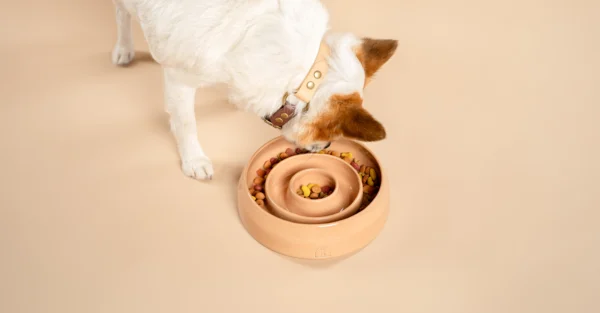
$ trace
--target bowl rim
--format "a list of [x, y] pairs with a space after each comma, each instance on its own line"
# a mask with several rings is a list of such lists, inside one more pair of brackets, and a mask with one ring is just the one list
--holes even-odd
[[[378, 200], [378, 195], [374, 198], [372, 202], [362, 210], [348, 217], [338, 221], [310, 224], [294, 222], [286, 220], [268, 212], [253, 202], [250, 193], [244, 192], [245, 196], [251, 203], [253, 209], [258, 211], [267, 218], [275, 218], [279, 223], [286, 224], [292, 227], [321, 227], [342, 226], [343, 224], [352, 223], [362, 215], [370, 212], [369, 208]], [[273, 138], [265, 143], [251, 155], [242, 171], [241, 176], [244, 188], [248, 189], [248, 178], [247, 180], [250, 162], [256, 158], [256, 156], [274, 142], [282, 140], [287, 141], [284, 136], [280, 135]], [[380, 190], [387, 188], [388, 180], [382, 162], [373, 152], [370, 148], [366, 147], [363, 143], [347, 138], [341, 139], [349, 141], [367, 151], [377, 164], [379, 169], [379, 173], [381, 177], [381, 183]], [[291, 141], [289, 144], [292, 145]]]
[[[308, 223], [289, 221], [298, 224], [307, 224], [316, 225], [333, 223], [347, 219], [357, 214], [360, 207], [359, 203], [355, 210], [343, 210], [333, 214], [316, 217], [304, 216], [290, 211], [277, 204], [283, 210], [276, 210], [284, 215], [288, 215], [292, 218], [301, 219], [314, 222]], [[323, 154], [315, 154], [310, 157], [328, 157], [335, 161], [343, 163], [348, 169], [354, 173], [356, 173], [356, 171], [351, 165], [339, 158], [331, 155]], [[363, 185], [358, 174], [356, 176], [359, 188], [358, 190], [358, 194], [351, 202], [348, 206], [356, 205], [356, 202], [362, 201]], [[326, 222], [318, 222], [319, 220], [332, 219], [340, 218], [337, 220]], [[294, 157], [290, 157], [279, 162], [282, 163]], [[275, 215], [278, 218], [290, 221]], [[352, 215], [344, 217], [347, 213]], [[319, 168], [321, 170], [326, 171], [325, 169]], [[306, 154], [296, 156], [300, 157]], [[327, 199], [318, 199], [322, 201]], [[270, 180], [268, 176], [266, 180]], [[265, 190], [266, 188], [266, 181], [265, 183]], [[315, 201], [314, 199], [309, 201]]]

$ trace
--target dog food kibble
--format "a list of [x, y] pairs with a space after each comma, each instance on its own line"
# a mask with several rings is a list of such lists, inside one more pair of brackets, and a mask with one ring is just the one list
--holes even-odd
[[308, 197], [310, 194], [311, 193], [309, 188], [310, 187], [302, 185], [304, 186], [300, 186], [302, 187], [300, 188], [303, 193], [304, 198], [305, 197]]
[[333, 190], [334, 189], [329, 186], [324, 186], [322, 187], [316, 184], [314, 184], [310, 183], [310, 184], [299, 186], [301, 187], [297, 190], [297, 194], [306, 198], [315, 199], [321, 199], [326, 197], [330, 195]]
[[[363, 198], [361, 206], [358, 211], [360, 211], [367, 207], [377, 194], [379, 189], [380, 183], [376, 169], [363, 164], [353, 156], [352, 152], [340, 152], [332, 150], [320, 150], [317, 154], [326, 154], [340, 158], [354, 168], [360, 177], [363, 185]], [[257, 176], [253, 180], [249, 192], [256, 204], [265, 209], [266, 193], [264, 189], [264, 183], [271, 170], [281, 161], [299, 154], [309, 153], [309, 151], [299, 148], [287, 148], [286, 150], [265, 161], [262, 168], [256, 171]], [[301, 186], [297, 191], [298, 195], [308, 199], [322, 199], [332, 194], [334, 190], [331, 186], [320, 186], [311, 183]]]

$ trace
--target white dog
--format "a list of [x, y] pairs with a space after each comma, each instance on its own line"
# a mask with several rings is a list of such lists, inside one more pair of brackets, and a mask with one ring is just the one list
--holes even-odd
[[115, 0], [118, 37], [112, 55], [113, 64], [124, 65], [130, 63], [134, 57], [131, 24], [131, 16], [139, 21], [153, 57], [164, 69], [166, 111], [170, 114], [170, 126], [176, 140], [184, 173], [197, 179], [211, 179], [213, 175], [212, 163], [203, 150], [198, 140], [194, 106], [196, 88], [218, 83], [229, 85], [229, 100], [238, 107], [253, 112], [270, 124], [281, 129], [284, 137], [299, 147], [314, 151], [323, 150], [334, 140], [342, 136], [362, 141], [375, 141], [385, 138], [385, 128], [362, 107], [363, 89], [374, 74], [395, 53], [397, 41], [360, 38], [350, 34], [328, 34], [328, 13], [318, 0]]

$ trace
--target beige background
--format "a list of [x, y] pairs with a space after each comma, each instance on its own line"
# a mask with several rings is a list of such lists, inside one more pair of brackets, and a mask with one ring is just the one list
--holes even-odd
[[[388, 168], [393, 192], [392, 210], [383, 233], [363, 251], [340, 262], [316, 263], [287, 259], [261, 247], [242, 228], [235, 209], [235, 183], [245, 162], [256, 148], [278, 134], [252, 115], [232, 110], [221, 87], [198, 93], [197, 112], [201, 142], [215, 163], [216, 179], [206, 184], [183, 177], [162, 106], [161, 71], [146, 53], [138, 52], [137, 62], [127, 69], [112, 67], [109, 56], [116, 34], [111, 1], [2, 1], [0, 12], [0, 145], [0, 312], [408, 312], [599, 312], [600, 224], [600, 1], [382, 1], [327, 1], [334, 29], [401, 41], [399, 51], [365, 93], [366, 106], [388, 127], [389, 139], [371, 146]], [[136, 24], [137, 51], [148, 51]]]

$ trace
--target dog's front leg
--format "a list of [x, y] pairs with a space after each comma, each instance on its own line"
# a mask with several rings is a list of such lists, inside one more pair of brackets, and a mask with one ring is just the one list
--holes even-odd
[[117, 28], [117, 42], [114, 47], [112, 53], [112, 62], [117, 65], [128, 65], [133, 59], [135, 54], [132, 33], [131, 23], [132, 23], [130, 14], [124, 9], [118, 1], [115, 1], [115, 5]]
[[166, 68], [164, 72], [165, 92], [165, 100], [166, 110], [170, 116], [170, 128], [176, 140], [180, 157], [181, 159], [183, 172], [188, 176], [198, 179], [212, 179], [213, 175], [213, 169], [211, 160], [205, 154], [198, 140], [196, 121], [194, 109], [194, 105], [196, 88], [188, 85], [175, 78]]

